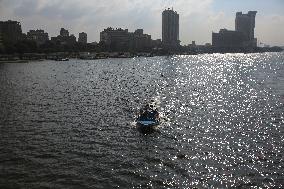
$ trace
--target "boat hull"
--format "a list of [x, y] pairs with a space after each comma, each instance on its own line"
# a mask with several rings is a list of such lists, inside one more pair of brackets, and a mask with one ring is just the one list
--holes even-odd
[[150, 133], [154, 132], [157, 127], [160, 123], [159, 121], [152, 121], [142, 120], [138, 120], [137, 123], [138, 130], [143, 133]]

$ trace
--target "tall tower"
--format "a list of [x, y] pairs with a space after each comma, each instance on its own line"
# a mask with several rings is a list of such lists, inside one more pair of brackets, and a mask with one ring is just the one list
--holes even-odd
[[177, 14], [177, 12], [172, 9], [167, 9], [163, 11], [162, 16], [162, 41], [165, 46], [171, 47], [175, 47], [179, 46], [180, 41], [179, 40], [179, 14]]
[[254, 37], [255, 19], [257, 11], [250, 11], [246, 14], [242, 14], [242, 12], [238, 12], [236, 13], [235, 26], [235, 30], [243, 33], [245, 37], [245, 39], [248, 43], [249, 46], [256, 46], [257, 39], [254, 38]]

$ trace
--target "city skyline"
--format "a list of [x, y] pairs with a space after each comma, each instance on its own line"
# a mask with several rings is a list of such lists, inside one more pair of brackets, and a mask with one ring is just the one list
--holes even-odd
[[122, 0], [115, 1], [111, 0], [106, 3], [98, 0], [90, 2], [73, 0], [71, 1], [47, 1], [23, 0], [19, 1], [11, 0], [0, 0], [0, 15], [3, 20], [16, 20], [21, 22], [24, 34], [33, 29], [42, 29], [49, 33], [49, 37], [57, 36], [61, 27], [69, 30], [70, 34], [77, 36], [82, 31], [88, 33], [88, 42], [99, 41], [99, 33], [105, 28], [110, 27], [117, 27], [126, 28], [133, 32], [137, 28], [143, 28], [145, 32], [151, 34], [153, 39], [162, 39], [162, 33], [161, 28], [162, 24], [161, 13], [166, 7], [173, 7], [180, 15], [180, 36], [181, 44], [185, 45], [194, 41], [198, 44], [211, 43], [211, 38], [212, 32], [218, 32], [220, 28], [233, 29], [234, 27], [235, 12], [253, 10], [258, 11], [258, 15], [256, 20], [255, 35], [258, 39], [258, 41], [269, 45], [284, 45], [284, 14], [282, 10], [284, 7], [284, 1], [274, 0], [268, 2], [263, 0], [258, 1], [254, 0], [247, 2], [243, 0], [236, 2], [229, 0], [205, 0], [201, 2], [194, 0], [185, 0], [167, 1], [159, 0], [154, 4], [148, 0], [142, 1], [138, 0], [134, 1]]

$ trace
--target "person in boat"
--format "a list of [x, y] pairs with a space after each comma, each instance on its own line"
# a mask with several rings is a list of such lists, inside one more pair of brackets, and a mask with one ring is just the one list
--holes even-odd
[[154, 115], [155, 119], [159, 119], [159, 113], [157, 109], [155, 109], [153, 113], [154, 113]]
[[155, 120], [159, 119], [159, 114], [157, 109], [154, 109], [153, 105], [151, 105], [147, 104], [143, 109], [140, 109], [140, 119], [145, 120]]
[[143, 107], [145, 108], [140, 109], [140, 116], [139, 114], [140, 118], [140, 119], [145, 120], [150, 118], [151, 110], [151, 108], [149, 104], [147, 104]]
[[141, 114], [140, 112], [140, 119], [145, 120], [148, 118], [148, 112], [149, 111], [143, 110]]

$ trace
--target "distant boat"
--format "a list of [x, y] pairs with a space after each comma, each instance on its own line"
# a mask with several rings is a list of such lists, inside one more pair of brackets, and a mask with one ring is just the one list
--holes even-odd
[[98, 59], [94, 56], [81, 56], [80, 59], [85, 60], [93, 60]]
[[85, 53], [81, 53], [79, 57], [80, 59], [87, 60], [92, 60], [97, 59], [96, 56], [96, 54], [87, 52], [83, 52]]
[[54, 60], [59, 61], [69, 61], [69, 58], [57, 58]]
[[136, 120], [137, 125], [139, 130], [143, 133], [148, 133], [153, 132], [160, 123], [160, 120], [158, 111], [151, 106], [152, 105], [147, 104], [143, 109], [141, 109], [138, 117]]

